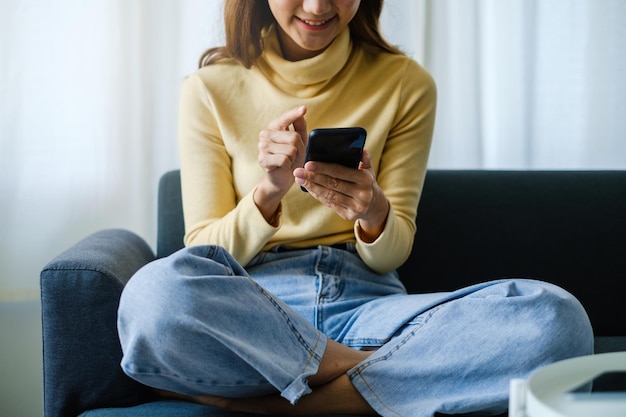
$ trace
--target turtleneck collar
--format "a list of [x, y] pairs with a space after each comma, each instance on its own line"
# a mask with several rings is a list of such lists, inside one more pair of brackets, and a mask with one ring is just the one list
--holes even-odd
[[324, 52], [312, 58], [292, 62], [287, 60], [283, 57], [277, 32], [273, 24], [264, 32], [263, 37], [264, 52], [255, 63], [259, 69], [271, 82], [284, 91], [299, 97], [311, 97], [318, 92], [337, 74], [343, 69], [350, 56], [352, 45], [349, 28], [345, 29]]

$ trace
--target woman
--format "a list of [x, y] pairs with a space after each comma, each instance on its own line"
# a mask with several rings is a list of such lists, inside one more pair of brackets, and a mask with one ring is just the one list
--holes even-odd
[[[119, 312], [119, 331], [124, 354], [122, 366], [126, 374], [169, 395], [227, 409], [262, 414], [338, 414], [398, 416], [431, 416], [436, 412], [453, 414], [478, 411], [499, 412], [506, 410], [509, 381], [550, 362], [591, 352], [592, 336], [585, 311], [571, 295], [553, 285], [524, 279], [490, 282], [446, 294], [407, 295], [395, 271], [409, 256], [434, 123], [436, 94], [433, 80], [423, 68], [386, 42], [377, 29], [383, 1], [334, 0], [228, 0], [225, 7], [226, 47], [207, 50], [201, 60], [201, 68], [183, 83], [179, 131], [186, 248], [139, 271], [124, 289]], [[308, 131], [316, 127], [361, 126], [369, 133], [359, 169], [313, 161], [303, 164]]]

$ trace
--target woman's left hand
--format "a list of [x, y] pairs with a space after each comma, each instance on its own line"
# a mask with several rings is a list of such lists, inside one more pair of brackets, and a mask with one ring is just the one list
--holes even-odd
[[377, 182], [371, 164], [369, 153], [365, 149], [358, 169], [349, 168], [342, 165], [312, 161], [307, 162], [304, 168], [296, 168], [293, 173], [296, 182], [307, 189], [311, 196], [331, 208], [346, 220], [359, 222], [360, 238], [368, 243], [374, 241], [383, 231], [389, 210], [389, 203]]

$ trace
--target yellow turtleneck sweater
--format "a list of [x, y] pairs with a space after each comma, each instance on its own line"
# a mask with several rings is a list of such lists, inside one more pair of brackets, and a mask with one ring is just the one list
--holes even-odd
[[[223, 246], [244, 266], [259, 252], [279, 244], [301, 247], [356, 241], [357, 251], [365, 263], [374, 270], [382, 273], [395, 269], [405, 261], [410, 252], [416, 227], [415, 221], [424, 178], [435, 118], [436, 92], [433, 80], [425, 70], [409, 57], [353, 46], [348, 29], [344, 31], [325, 52], [313, 58], [296, 62], [283, 60], [275, 30], [270, 29], [264, 37], [265, 52], [250, 70], [229, 59], [200, 69], [184, 81], [180, 103], [179, 136], [186, 245], [211, 244]], [[255, 205], [252, 196], [255, 187], [264, 174], [257, 161], [259, 132], [285, 111], [301, 105], [308, 106], [306, 117], [308, 129], [334, 127], [360, 126], [367, 130], [366, 148], [370, 153], [377, 180], [390, 203], [390, 211], [383, 233], [372, 244], [361, 241], [354, 223], [345, 220], [301, 190], [296, 182], [283, 199], [279, 225], [274, 227], [267, 223]]]

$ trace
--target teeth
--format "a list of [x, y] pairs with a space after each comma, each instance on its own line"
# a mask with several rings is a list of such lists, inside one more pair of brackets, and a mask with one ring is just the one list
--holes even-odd
[[303, 20], [305, 23], [311, 26], [320, 26], [329, 21], [327, 20], [323, 21], [319, 21], [313, 22], [314, 21]]

